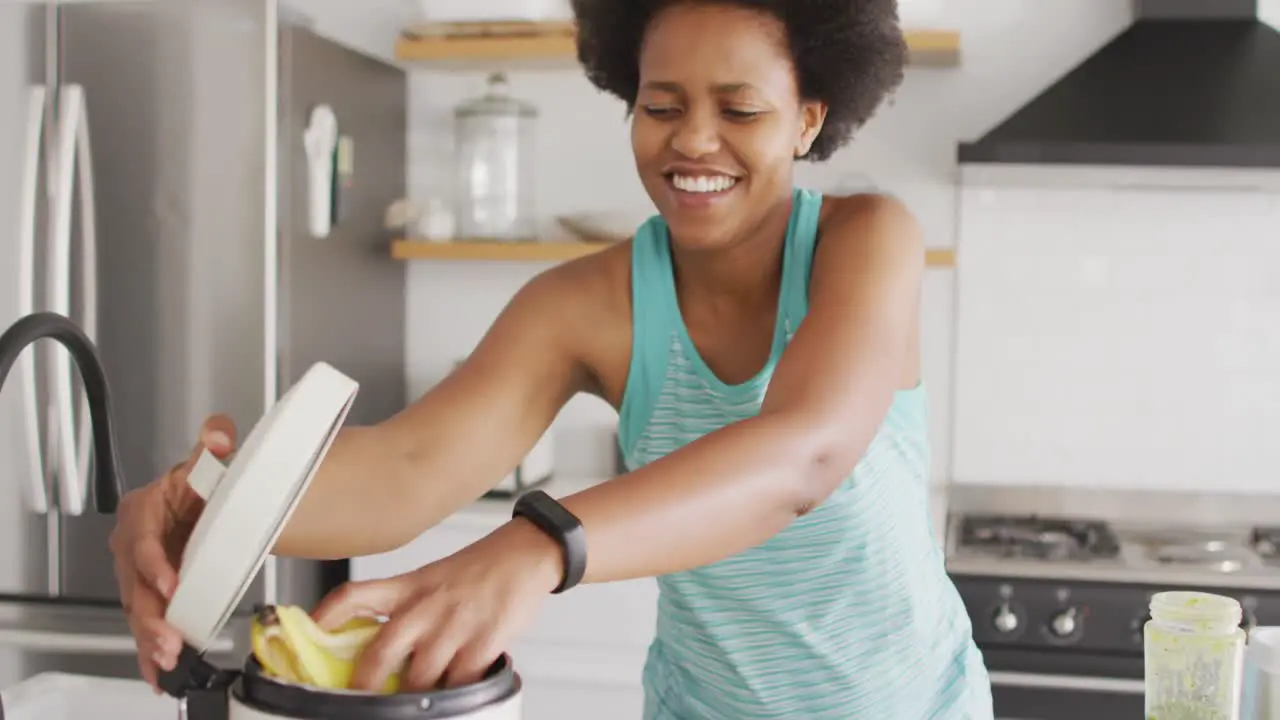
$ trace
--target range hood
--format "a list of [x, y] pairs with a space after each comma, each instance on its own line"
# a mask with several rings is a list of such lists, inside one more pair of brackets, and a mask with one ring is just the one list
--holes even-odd
[[958, 158], [961, 163], [985, 163], [1280, 168], [1280, 32], [1257, 18], [1257, 0], [1137, 0], [1135, 23], [977, 141], [959, 145]]

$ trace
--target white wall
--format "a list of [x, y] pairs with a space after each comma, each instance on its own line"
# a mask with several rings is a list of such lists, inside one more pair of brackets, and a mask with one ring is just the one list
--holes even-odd
[[1280, 30], [1280, 0], [1259, 0], [1259, 18]]
[[[955, 143], [980, 134], [1123, 29], [1132, 17], [1126, 0], [949, 0], [944, 10], [950, 25], [962, 31], [963, 59], [959, 69], [911, 69], [902, 90], [850, 147], [823, 166], [801, 168], [800, 182], [822, 189], [865, 174], [909, 203], [923, 223], [931, 246], [948, 247], [955, 243]], [[622, 104], [595, 91], [578, 73], [514, 73], [513, 91], [537, 103], [542, 112], [538, 150], [541, 216], [548, 217], [567, 212], [648, 209], [648, 201], [634, 173]], [[447, 264], [415, 263], [411, 269], [408, 299], [410, 391], [420, 392], [448, 369], [453, 360], [469, 351], [513, 292], [544, 265]], [[452, 106], [482, 89], [483, 75], [420, 72], [413, 77], [410, 149], [413, 154], [410, 187], [415, 198], [449, 193]], [[925, 288], [925, 374], [934, 407], [935, 477], [944, 478], [949, 459], [951, 279], [948, 271], [931, 271]], [[560, 466], [574, 475], [608, 471], [611, 434], [617, 415], [600, 401], [582, 397], [572, 402], [556, 423]]]
[[1280, 423], [1280, 288], [1274, 277], [1280, 263], [1280, 173], [1211, 169], [969, 168], [963, 184], [956, 357], [955, 446], [950, 482], [1279, 494], [1280, 446], [1272, 440]]

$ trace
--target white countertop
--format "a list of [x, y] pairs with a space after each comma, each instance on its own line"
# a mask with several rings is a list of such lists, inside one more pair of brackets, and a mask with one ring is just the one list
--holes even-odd
[[178, 702], [167, 695], [157, 696], [146, 683], [140, 680], [119, 679], [54, 672], [49, 672], [36, 675], [0, 692], [0, 705], [3, 709], [4, 720], [78, 720], [82, 718], [94, 718], [98, 720], [171, 720], [178, 717]]

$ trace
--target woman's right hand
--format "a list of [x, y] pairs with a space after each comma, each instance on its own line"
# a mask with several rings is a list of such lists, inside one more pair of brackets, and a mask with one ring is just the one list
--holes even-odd
[[177, 568], [194, 525], [205, 503], [187, 484], [187, 475], [205, 447], [217, 458], [224, 459], [235, 449], [235, 425], [227, 416], [213, 415], [204, 422], [198, 441], [189, 457], [146, 486], [127, 492], [118, 506], [117, 521], [109, 542], [122, 601], [138, 651], [138, 660], [142, 678], [158, 692], [158, 670], [172, 670], [184, 642], [180, 634], [164, 620], [165, 611], [178, 579]]

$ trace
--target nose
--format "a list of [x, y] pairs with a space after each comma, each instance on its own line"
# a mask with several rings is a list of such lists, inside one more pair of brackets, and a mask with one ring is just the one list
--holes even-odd
[[713, 113], [691, 109], [680, 119], [671, 139], [672, 148], [684, 157], [691, 158], [703, 157], [717, 152], [721, 146], [718, 120]]
[[50, 312], [38, 312], [23, 317], [0, 336], [0, 386], [2, 386], [20, 353], [37, 340], [44, 338], [54, 339], [66, 348], [81, 373], [92, 421], [96, 472], [94, 498], [96, 510], [102, 514], [111, 514], [115, 512], [122, 490], [122, 472], [116, 452], [115, 436], [110, 407], [109, 389], [104, 369], [93, 343], [76, 324], [64, 316]]

